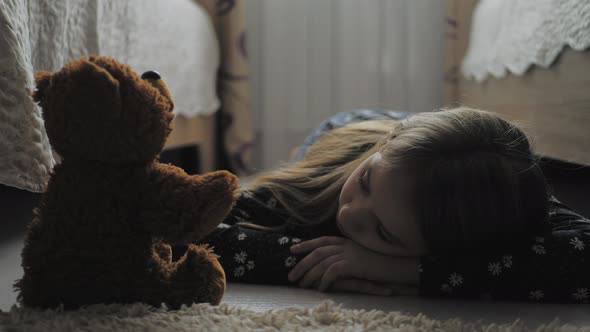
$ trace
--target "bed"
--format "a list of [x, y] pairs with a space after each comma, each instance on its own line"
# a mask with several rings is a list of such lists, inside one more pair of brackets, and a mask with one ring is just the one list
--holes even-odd
[[[544, 63], [507, 69], [505, 75], [487, 75], [484, 79], [465, 76], [465, 63], [474, 33], [473, 24], [475, 15], [492, 15], [495, 9], [491, 7], [492, 2], [469, 0], [450, 0], [448, 8], [447, 56], [446, 71], [446, 104], [451, 105], [463, 104], [487, 109], [521, 125], [533, 139], [536, 150], [541, 156], [583, 165], [590, 165], [590, 53], [588, 49], [590, 30], [590, 6], [586, 3], [576, 0], [547, 2], [543, 1], [531, 3], [537, 7], [559, 5], [562, 10], [568, 10], [567, 6], [575, 6], [570, 14], [559, 14], [561, 22], [567, 21], [564, 15], [573, 16], [571, 24], [578, 27], [575, 33], [579, 39], [578, 44], [567, 40], [557, 54], [552, 55]], [[523, 25], [530, 22], [523, 16], [515, 18]], [[527, 0], [506, 4], [512, 6], [527, 4]], [[515, 14], [516, 7], [508, 7]], [[494, 7], [500, 4], [504, 1], [496, 1]], [[479, 33], [491, 33], [482, 30], [480, 26]], [[545, 20], [540, 27], [549, 25]]]

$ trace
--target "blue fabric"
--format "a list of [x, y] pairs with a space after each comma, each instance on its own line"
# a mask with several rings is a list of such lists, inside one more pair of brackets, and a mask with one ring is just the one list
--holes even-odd
[[359, 109], [354, 111], [338, 113], [321, 123], [319, 127], [312, 132], [305, 140], [297, 154], [291, 161], [294, 162], [301, 160], [308, 151], [311, 146], [325, 133], [333, 129], [342, 127], [352, 123], [370, 120], [401, 120], [409, 116], [414, 113], [400, 111], [386, 110]]

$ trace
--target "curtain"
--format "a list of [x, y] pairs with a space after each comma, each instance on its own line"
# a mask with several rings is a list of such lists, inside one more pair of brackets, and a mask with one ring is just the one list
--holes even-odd
[[360, 108], [387, 109], [417, 112], [430, 111], [444, 105], [444, 74], [446, 2], [426, 0], [369, 0], [248, 0], [248, 26], [251, 55], [252, 89], [256, 136], [256, 164], [261, 170], [274, 167], [288, 160], [291, 150], [302, 143], [306, 136], [324, 120], [334, 114]]
[[250, 80], [246, 39], [246, 5], [244, 0], [198, 0], [201, 4], [210, 14], [218, 35], [220, 45], [221, 61], [218, 76], [218, 91], [221, 102], [221, 108], [218, 115], [218, 131], [221, 154], [221, 162], [217, 167], [228, 169], [237, 174], [247, 174], [251, 172], [251, 153], [253, 145], [254, 135], [250, 105]]

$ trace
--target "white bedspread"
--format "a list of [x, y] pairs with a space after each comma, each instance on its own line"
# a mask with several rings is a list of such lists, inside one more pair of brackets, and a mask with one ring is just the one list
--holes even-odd
[[219, 103], [216, 93], [216, 76], [219, 63], [219, 48], [213, 26], [205, 10], [192, 0], [53, 0], [49, 1], [27, 0], [1, 0], [0, 5], [0, 183], [33, 191], [43, 191], [54, 163], [40, 111], [29, 96], [33, 86], [33, 75], [36, 70], [55, 71], [71, 60], [92, 54], [110, 56], [128, 64], [138, 73], [148, 70], [157, 70], [166, 81], [175, 99], [176, 113], [189, 117], [199, 114], [209, 114], [218, 109]]
[[[38, 192], [43, 190], [54, 163], [40, 110], [33, 102], [30, 96], [33, 87], [33, 69], [31, 55], [31, 44], [29, 40], [28, 15], [26, 3], [19, 0], [2, 0], [0, 4], [0, 183], [7, 185]], [[5, 205], [10, 202], [0, 202]]]
[[480, 0], [473, 14], [469, 44], [467, 52], [462, 64], [462, 72], [464, 76], [481, 81], [490, 74], [498, 78], [504, 77], [509, 72], [521, 76], [531, 65], [536, 65], [546, 68], [551, 65], [565, 46], [580, 51], [590, 47], [590, 1], [586, 0]]
[[139, 73], [149, 70], [157, 70], [166, 81], [175, 100], [175, 113], [188, 117], [197, 115], [210, 114], [218, 109], [219, 103], [216, 92], [216, 81], [219, 64], [219, 46], [215, 32], [207, 12], [193, 0], [112, 0], [99, 2], [97, 26], [100, 54], [114, 57], [130, 65]]

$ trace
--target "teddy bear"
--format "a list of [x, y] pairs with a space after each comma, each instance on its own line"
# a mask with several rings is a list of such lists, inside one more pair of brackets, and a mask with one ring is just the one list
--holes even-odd
[[[96, 303], [122, 303], [143, 302], [157, 307], [163, 303], [172, 308], [179, 308], [182, 304], [201, 303], [219, 304], [226, 288], [225, 273], [211, 247], [192, 244], [212, 232], [230, 211], [237, 197], [238, 178], [226, 170], [189, 176], [180, 168], [158, 162], [158, 156], [172, 127], [174, 101], [164, 81], [156, 71], [149, 71], [139, 76], [129, 66], [103, 56], [89, 56], [70, 62], [57, 72], [38, 72], [35, 76], [36, 88], [32, 97], [40, 105], [50, 143], [62, 160], [54, 169], [28, 228], [22, 253], [23, 277], [14, 283], [19, 304], [30, 307], [73, 309]], [[172, 261], [172, 244], [188, 249], [178, 260]]]

